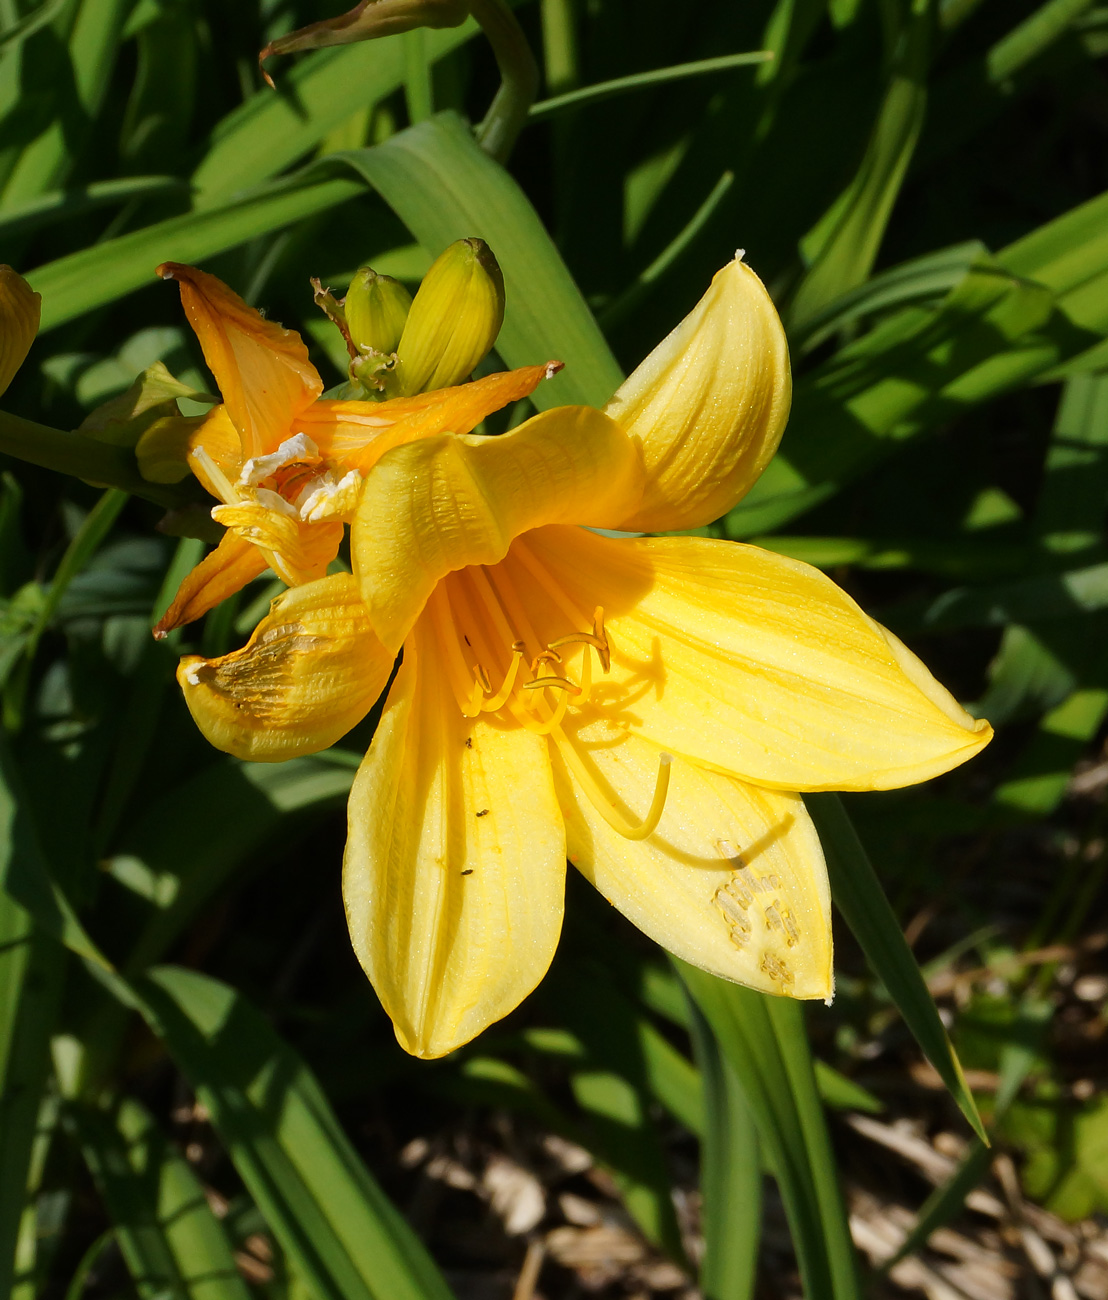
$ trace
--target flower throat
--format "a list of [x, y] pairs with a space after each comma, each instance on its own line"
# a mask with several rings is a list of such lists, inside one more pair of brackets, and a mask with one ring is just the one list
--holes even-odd
[[[578, 785], [607, 823], [626, 839], [643, 840], [656, 829], [664, 808], [669, 785], [671, 756], [661, 754], [653, 798], [644, 820], [636, 822], [625, 816], [603, 789], [588, 760], [562, 727], [568, 709], [582, 709], [593, 694], [593, 655], [605, 675], [611, 668], [611, 647], [601, 606], [594, 609], [590, 631], [580, 630], [589, 622], [550, 572], [521, 538], [515, 539], [508, 559], [493, 566], [472, 566], [453, 572], [438, 584], [427, 606], [443, 668], [459, 709], [466, 718], [505, 712], [517, 725], [553, 741]], [[513, 577], [513, 568], [518, 576], [531, 579], [544, 601], [571, 630], [548, 641], [538, 635]], [[576, 668], [570, 662], [580, 652]]]

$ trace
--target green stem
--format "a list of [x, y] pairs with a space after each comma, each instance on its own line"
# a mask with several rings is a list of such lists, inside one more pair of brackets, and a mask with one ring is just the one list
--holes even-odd
[[492, 47], [501, 75], [502, 83], [485, 118], [476, 131], [477, 141], [485, 151], [500, 162], [505, 162], [527, 118], [538, 91], [539, 69], [523, 31], [505, 0], [471, 0], [470, 11], [481, 26]]
[[161, 485], [148, 482], [139, 474], [132, 451], [126, 448], [113, 446], [79, 434], [57, 430], [0, 410], [0, 452], [37, 465], [104, 487], [115, 487], [166, 507], [180, 506], [192, 498], [189, 485]]

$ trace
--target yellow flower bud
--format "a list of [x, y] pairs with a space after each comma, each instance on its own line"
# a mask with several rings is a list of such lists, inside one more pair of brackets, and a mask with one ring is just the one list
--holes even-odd
[[465, 380], [493, 346], [504, 318], [504, 281], [495, 257], [483, 240], [468, 237], [449, 246], [430, 268], [414, 300], [397, 349], [400, 392], [410, 394], [453, 386]]
[[379, 275], [370, 266], [358, 269], [352, 280], [344, 302], [345, 319], [350, 338], [360, 351], [370, 351], [387, 354], [395, 351], [400, 341], [413, 299], [403, 284], [389, 276]]
[[40, 295], [32, 290], [26, 280], [7, 265], [0, 265], [0, 393], [4, 392], [22, 364], [37, 333], [40, 319]]

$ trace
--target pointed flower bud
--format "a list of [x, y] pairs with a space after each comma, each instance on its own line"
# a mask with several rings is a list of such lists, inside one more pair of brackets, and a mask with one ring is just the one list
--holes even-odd
[[402, 283], [386, 275], [380, 275], [369, 267], [362, 267], [355, 273], [344, 301], [345, 318], [351, 340], [361, 352], [370, 351], [388, 354], [397, 350], [412, 303], [412, 297]]
[[415, 297], [397, 349], [399, 386], [403, 393], [410, 394], [453, 386], [465, 380], [493, 346], [504, 318], [504, 285], [501, 271], [490, 249], [481, 238], [466, 238], [451, 244], [432, 265]]
[[26, 357], [39, 326], [41, 298], [20, 275], [7, 265], [0, 265], [0, 394], [5, 391]]

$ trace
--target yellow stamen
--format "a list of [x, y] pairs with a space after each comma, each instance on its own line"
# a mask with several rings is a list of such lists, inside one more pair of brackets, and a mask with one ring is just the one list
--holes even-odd
[[618, 810], [602, 790], [571, 741], [559, 730], [555, 735], [559, 750], [576, 780], [596, 810], [612, 829], [625, 838], [634, 841], [646, 839], [656, 829], [663, 812], [669, 787], [672, 758], [668, 753], [660, 753], [658, 771], [653, 799], [645, 819], [637, 824], [630, 823]]
[[[550, 717], [541, 722], [530, 716], [524, 723], [527, 729], [538, 735], [549, 735], [559, 730], [569, 704], [569, 693], [563, 690], [557, 705]], [[534, 703], [541, 708], [545, 707], [540, 696], [536, 696]]]
[[507, 703], [512, 694], [520, 665], [523, 660], [523, 644], [518, 642], [513, 647], [513, 657], [507, 673], [499, 690], [492, 698], [484, 701], [480, 707], [483, 712], [496, 712]]

